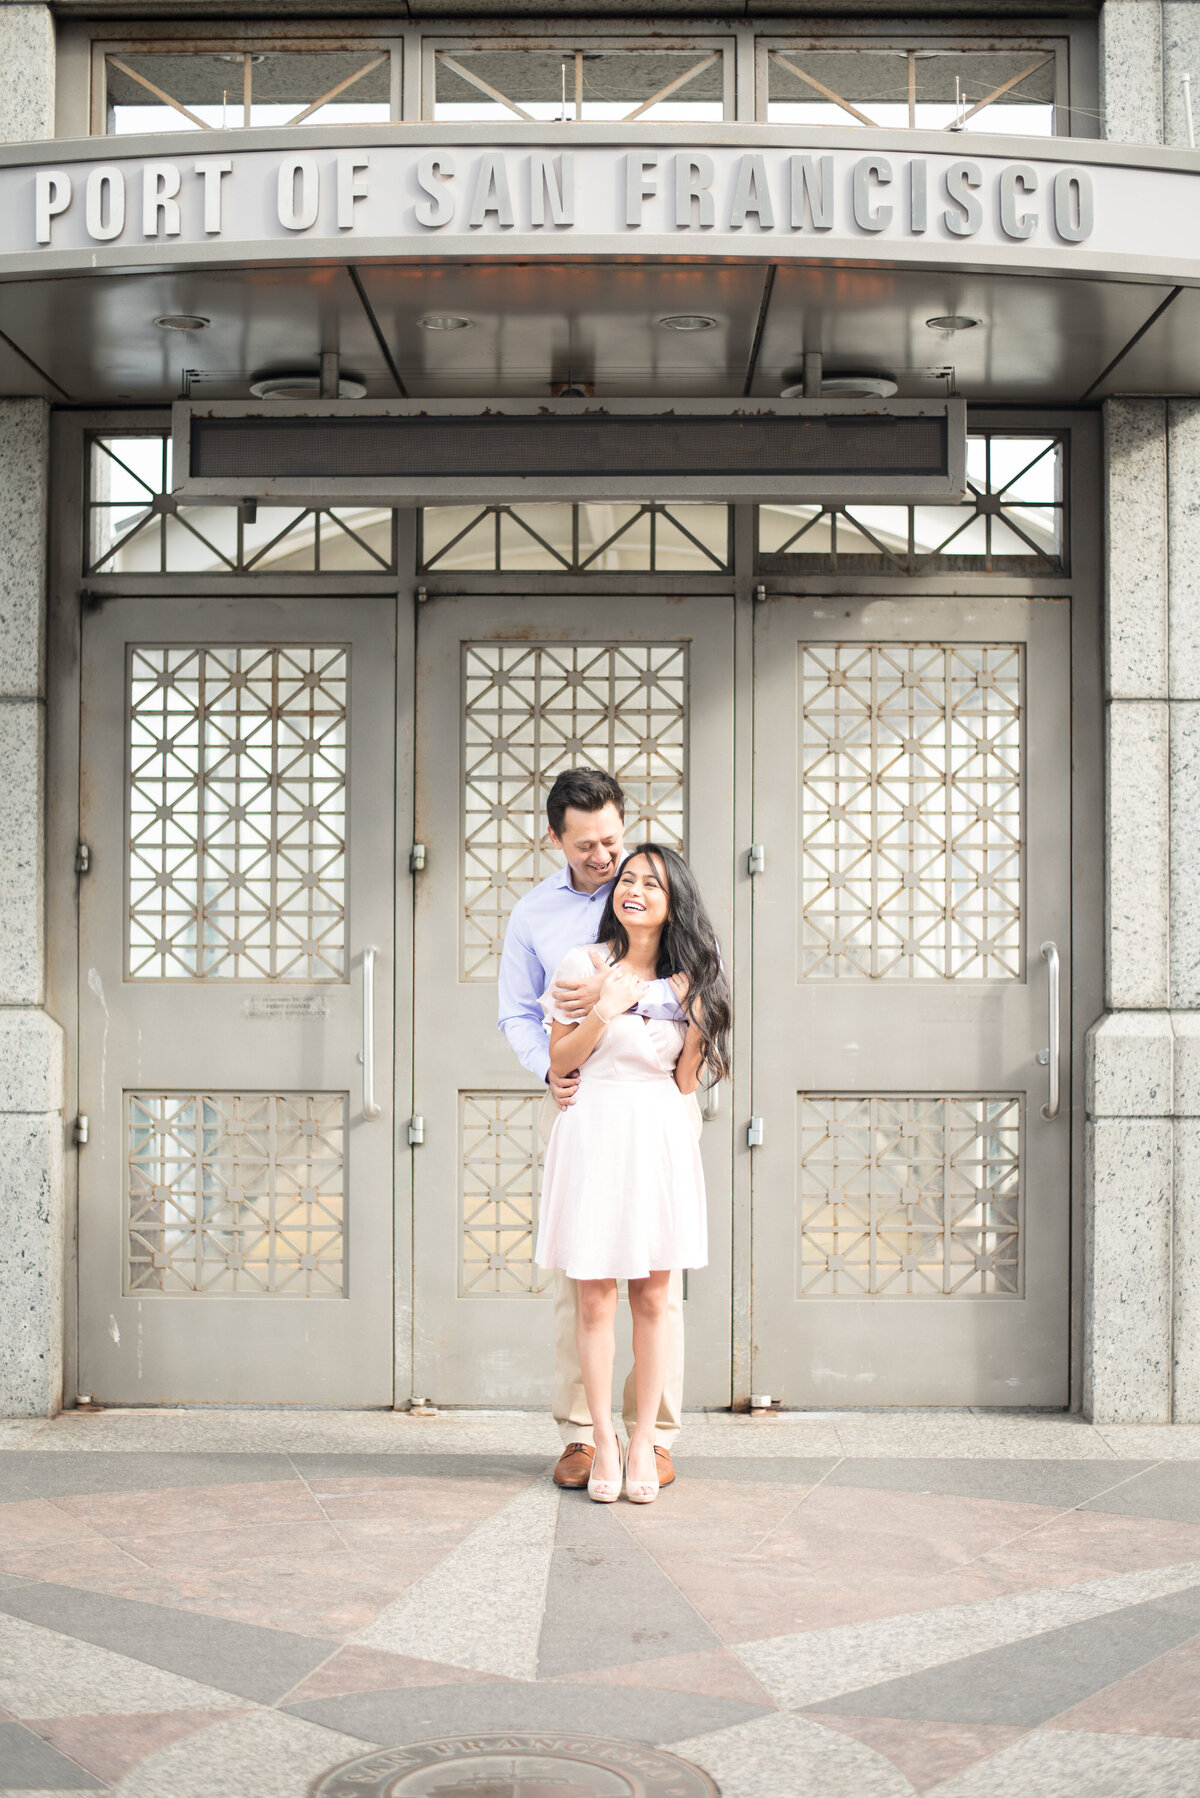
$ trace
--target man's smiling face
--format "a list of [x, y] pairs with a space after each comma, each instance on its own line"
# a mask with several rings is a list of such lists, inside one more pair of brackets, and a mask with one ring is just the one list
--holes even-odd
[[574, 888], [585, 893], [594, 893], [614, 877], [624, 850], [624, 825], [616, 806], [610, 803], [595, 812], [585, 812], [568, 806], [564, 814], [561, 835], [549, 832], [551, 839], [567, 860]]

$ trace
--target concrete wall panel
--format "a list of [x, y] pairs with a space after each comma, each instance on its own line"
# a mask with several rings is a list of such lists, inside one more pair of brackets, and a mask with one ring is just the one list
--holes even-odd
[[52, 10], [44, 4], [0, 4], [0, 56], [5, 76], [0, 83], [0, 142], [22, 142], [54, 137], [55, 31]]
[[1189, 144], [1184, 96], [1181, 79], [1184, 74], [1192, 75], [1193, 124], [1200, 130], [1200, 9], [1195, 0], [1165, 0], [1162, 7], [1163, 71], [1163, 142], [1185, 148]]
[[1163, 21], [1161, 0], [1105, 0], [1101, 9], [1099, 62], [1102, 133], [1110, 141], [1148, 144], [1163, 142]]
[[5, 497], [0, 512], [0, 695], [33, 698], [44, 693], [45, 584], [46, 579], [47, 527], [45, 511], [49, 448], [49, 408], [39, 399], [0, 401], [0, 493]]
[[1085, 1220], [1085, 1258], [1089, 1271], [1085, 1300], [1084, 1410], [1095, 1422], [1166, 1423], [1171, 1417], [1172, 1198], [1173, 1126], [1169, 1120], [1100, 1119], [1088, 1124], [1086, 1136], [1087, 1178], [1091, 1199]]
[[[1167, 409], [1168, 521], [1168, 691], [1171, 698], [1200, 701], [1200, 399], [1171, 399]], [[1198, 61], [1197, 88], [1200, 96], [1200, 65]]]
[[44, 902], [41, 827], [44, 806], [43, 783], [43, 708], [37, 700], [0, 698], [0, 853], [0, 1004], [39, 1004], [44, 992]]
[[1108, 941], [1107, 972], [1109, 1008], [1165, 1008], [1168, 997], [1169, 800], [1168, 795], [1169, 709], [1166, 703], [1115, 703], [1108, 708], [1107, 730], [1108, 760], [1106, 885]]
[[63, 1127], [60, 1115], [0, 1114], [0, 1228], [6, 1247], [0, 1271], [0, 1415], [51, 1415], [60, 1407], [62, 1391], [63, 1238], [62, 1185]]
[[1107, 401], [1104, 408], [1105, 435], [1106, 625], [1106, 691], [1115, 699], [1157, 699], [1167, 694], [1168, 558], [1166, 404], [1163, 400], [1121, 399]]

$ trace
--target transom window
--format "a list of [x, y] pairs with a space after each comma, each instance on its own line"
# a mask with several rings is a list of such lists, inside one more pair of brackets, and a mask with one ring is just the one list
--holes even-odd
[[281, 42], [259, 40], [102, 47], [102, 83], [93, 130], [109, 134], [320, 124], [385, 123], [400, 116], [400, 48], [383, 40]]
[[87, 534], [84, 559], [88, 575], [191, 573], [393, 573], [397, 565], [395, 511], [385, 508], [248, 507], [228, 502], [186, 503], [172, 494], [172, 444], [168, 433], [154, 431], [127, 435], [97, 434], [90, 439], [88, 461]]
[[[967, 444], [968, 498], [959, 506], [765, 503], [757, 508], [755, 564], [758, 573], [919, 575], [941, 571], [1060, 577], [1069, 570], [1065, 436], [989, 430], [972, 431]], [[93, 434], [88, 448], [84, 570], [87, 575], [238, 574], [395, 574], [399, 567], [398, 516], [393, 508], [273, 506], [179, 499], [173, 492], [170, 433], [148, 430]], [[733, 571], [732, 507], [716, 503], [598, 502], [422, 507], [417, 512], [417, 572], [433, 574], [553, 573], [579, 575], [626, 573], [726, 575]]]
[[[323, 124], [383, 123], [401, 119], [401, 43], [386, 36], [240, 35], [133, 39], [95, 43], [92, 131], [105, 134]], [[762, 39], [757, 48], [757, 116], [771, 123], [958, 130], [1044, 136], [1068, 129], [1065, 39], [900, 39]], [[735, 45], [729, 37], [580, 36], [571, 34], [425, 39], [422, 51], [420, 116], [449, 123], [490, 120], [698, 124], [735, 120]]]
[[507, 39], [429, 45], [425, 69], [426, 115], [446, 122], [486, 119], [643, 123], [720, 121], [734, 118], [733, 45], [718, 40], [688, 44], [639, 41]]
[[910, 42], [802, 40], [761, 45], [758, 74], [761, 111], [769, 123], [972, 131], [1039, 136], [1053, 135], [1058, 128], [1055, 107], [1064, 101], [1059, 85], [1065, 76], [1065, 48], [1053, 41], [983, 42], [916, 41]]
[[421, 572], [469, 571], [487, 573], [546, 570], [567, 573], [657, 572], [726, 573], [732, 568], [729, 507], [699, 503], [595, 503], [425, 507], [420, 510], [418, 565]]
[[947, 571], [1033, 575], [1066, 573], [1068, 556], [1065, 510], [1065, 443], [1061, 437], [982, 431], [967, 436], [967, 498], [959, 507], [850, 504], [839, 506], [768, 504], [758, 508], [757, 566], [760, 572], [920, 574]]

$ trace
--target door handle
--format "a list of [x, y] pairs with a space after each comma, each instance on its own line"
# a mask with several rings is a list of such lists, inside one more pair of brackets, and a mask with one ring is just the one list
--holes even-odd
[[719, 1115], [720, 1093], [720, 1080], [714, 1079], [704, 1087], [704, 1101], [701, 1114], [703, 1121], [715, 1121]]
[[362, 954], [363, 977], [363, 1043], [360, 1058], [363, 1070], [363, 1116], [365, 1121], [376, 1121], [381, 1115], [381, 1107], [375, 1099], [374, 1021], [374, 976], [377, 951], [375, 947], [365, 947]]
[[1040, 955], [1048, 964], [1048, 1016], [1049, 1046], [1037, 1056], [1039, 1063], [1048, 1066], [1048, 1101], [1041, 1108], [1041, 1116], [1049, 1122], [1059, 1117], [1060, 1103], [1060, 958], [1057, 946], [1053, 941], [1046, 941], [1041, 946]]

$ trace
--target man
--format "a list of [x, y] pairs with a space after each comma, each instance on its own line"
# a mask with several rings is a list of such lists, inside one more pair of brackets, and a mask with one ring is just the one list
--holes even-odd
[[[574, 1102], [579, 1080], [578, 1071], [563, 1081], [549, 1071], [549, 1042], [541, 999], [558, 964], [568, 950], [593, 941], [624, 850], [624, 794], [613, 776], [594, 769], [576, 769], [558, 776], [546, 801], [549, 837], [564, 857], [564, 866], [519, 900], [509, 918], [499, 976], [499, 1025], [524, 1067], [547, 1084], [552, 1104], [565, 1108]], [[558, 1486], [585, 1488], [594, 1453], [592, 1422], [585, 1399], [576, 1343], [577, 1289], [575, 1281], [555, 1273], [555, 1415], [565, 1447], [553, 1474]], [[683, 1375], [682, 1275], [676, 1270], [670, 1283], [668, 1367], [655, 1444], [661, 1486], [675, 1478], [671, 1452], [680, 1424]], [[604, 958], [599, 948], [593, 953], [594, 977], [555, 988], [555, 1001], [570, 1017], [585, 1017], [598, 997], [604, 976]], [[667, 981], [649, 985], [636, 1009], [649, 1018], [678, 1017], [678, 1002]], [[636, 1419], [636, 1395], [632, 1370], [624, 1387], [623, 1412], [627, 1433]]]

